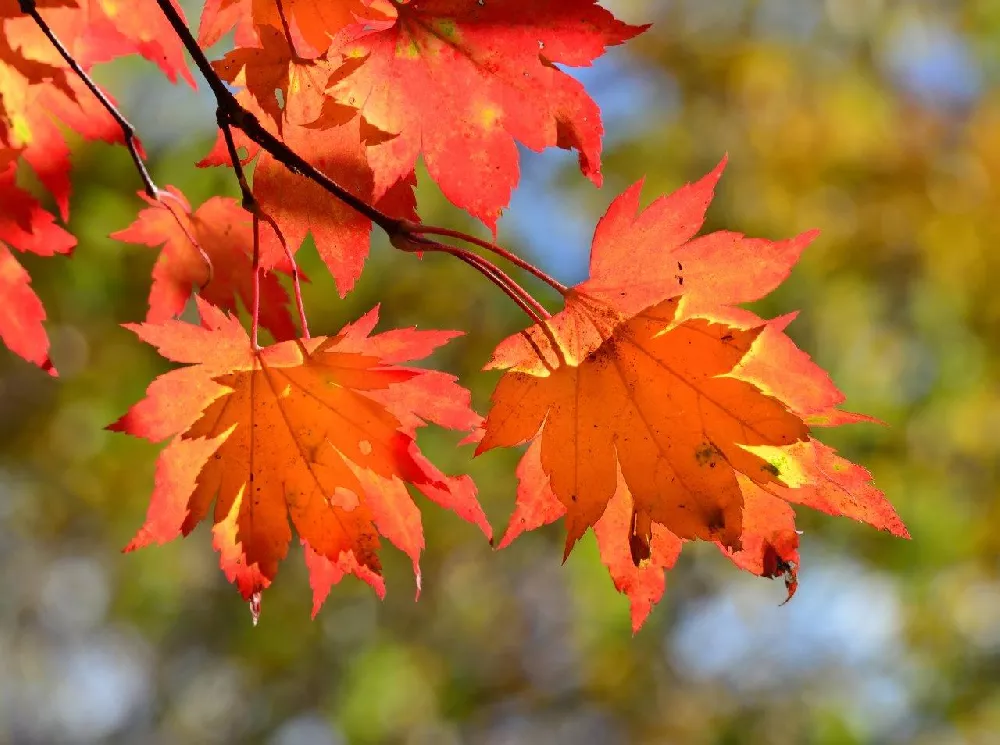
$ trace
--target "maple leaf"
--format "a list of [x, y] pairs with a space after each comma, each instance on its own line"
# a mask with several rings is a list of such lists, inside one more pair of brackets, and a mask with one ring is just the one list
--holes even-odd
[[[283, 0], [282, 5], [296, 44], [295, 56], [300, 58], [320, 56], [329, 49], [331, 42], [344, 28], [362, 21], [379, 21], [391, 18], [394, 13], [393, 4], [387, 0]], [[233, 27], [237, 28], [237, 46], [249, 46], [254, 31], [262, 38], [270, 31], [284, 32], [284, 25], [275, 0], [207, 0], [201, 18], [198, 40], [201, 47], [208, 47], [220, 40]]]
[[236, 86], [244, 87], [258, 105], [280, 128], [286, 117], [290, 123], [306, 125], [319, 119], [327, 97], [324, 89], [333, 69], [331, 63], [325, 59], [301, 59], [293, 53], [283, 32], [272, 27], [264, 27], [259, 30], [260, 44], [237, 47], [212, 65], [222, 79]]
[[866, 471], [841, 459], [810, 436], [809, 421], [829, 425], [865, 419], [835, 409], [844, 399], [827, 375], [783, 333], [788, 317], [767, 322], [733, 304], [759, 299], [785, 279], [815, 232], [788, 241], [770, 242], [722, 231], [697, 237], [725, 160], [711, 174], [638, 211], [641, 183], [616, 198], [595, 231], [589, 279], [567, 291], [564, 311], [500, 343], [488, 367], [507, 369], [497, 386], [477, 452], [532, 441], [521, 467], [517, 506], [502, 546], [522, 531], [565, 516], [567, 528], [565, 555], [590, 526], [595, 527], [602, 555], [619, 589], [630, 597], [635, 630], [663, 592], [663, 570], [672, 566], [683, 540], [714, 540], [737, 566], [763, 576], [784, 576], [790, 595], [797, 585], [798, 541], [790, 501], [857, 518], [902, 537], [907, 530]]
[[[79, 8], [46, 13], [45, 18], [60, 39], [65, 40], [69, 50], [78, 63], [87, 71], [95, 64], [137, 53], [159, 67], [172, 83], [182, 76], [192, 87], [197, 87], [185, 60], [183, 44], [153, 0], [77, 0]], [[183, 19], [183, 10], [175, 0], [170, 0]]]
[[587, 66], [609, 46], [621, 43], [645, 29], [621, 23], [593, 0], [516, 0], [480, 3], [475, 0], [417, 0], [397, 7], [398, 18], [389, 28], [364, 35], [336, 51], [347, 57], [346, 73], [335, 74], [329, 91], [339, 102], [358, 107], [368, 124], [392, 136], [368, 148], [368, 158], [374, 172], [376, 197], [385, 193], [392, 185], [412, 172], [418, 156], [422, 154], [429, 172], [447, 198], [493, 228], [520, 175], [515, 140], [537, 151], [554, 146], [578, 151], [582, 173], [600, 185], [601, 120], [599, 109], [580, 84], [555, 65]]
[[[235, 143], [248, 151], [242, 164], [255, 163], [252, 179], [253, 195], [267, 215], [274, 220], [285, 243], [291, 251], [296, 252], [308, 234], [312, 234], [319, 254], [334, 278], [341, 297], [345, 297], [360, 276], [369, 251], [372, 224], [370, 220], [338, 200], [313, 180], [293, 172], [278, 159], [241, 134], [235, 133]], [[353, 110], [338, 106], [335, 111], [327, 109], [323, 127], [301, 126], [283, 118], [281, 138], [293, 150], [310, 153], [310, 163], [346, 189], [390, 216], [418, 221], [413, 187], [416, 182], [415, 173], [397, 184], [378, 200], [373, 200], [373, 181], [361, 134], [362, 122]], [[268, 225], [262, 232], [260, 265], [269, 268], [286, 256], [282, 244]], [[197, 165], [202, 166], [230, 165], [228, 150], [220, 134], [212, 151]], [[239, 94], [242, 104], [255, 114], [261, 111], [251, 95], [244, 91]], [[334, 116], [342, 117], [335, 124], [329, 118]]]
[[[289, 246], [298, 247], [310, 232], [313, 236], [319, 253], [335, 280], [341, 297], [345, 296], [359, 278], [370, 247], [371, 221], [334, 198], [318, 184], [290, 170], [265, 151], [259, 156], [253, 177], [253, 192], [265, 211], [275, 220]], [[293, 148], [308, 147], [313, 165], [355, 195], [367, 200], [372, 199], [372, 177], [361, 140], [359, 118], [355, 117], [344, 125], [321, 130], [288, 125], [284, 128], [284, 141]], [[374, 203], [379, 210], [396, 217], [416, 218], [413, 188], [415, 177], [411, 174]], [[264, 231], [265, 243], [272, 256], [277, 250], [272, 231]]]
[[646, 526], [635, 534], [636, 541], [648, 541], [649, 521], [664, 525], [680, 538], [714, 540], [738, 548], [742, 531], [742, 494], [735, 476], [739, 471], [764, 484], [775, 480], [769, 462], [744, 450], [745, 445], [786, 446], [807, 437], [808, 427], [779, 402], [745, 382], [726, 376], [748, 352], [760, 329], [740, 330], [696, 318], [672, 327], [678, 301], [673, 298], [636, 315], [610, 332], [598, 348], [579, 358], [576, 364], [557, 365], [547, 377], [513, 370], [498, 383], [482, 446], [514, 445], [531, 439], [541, 427], [542, 461], [554, 491], [567, 508], [567, 550], [602, 514], [616, 487], [616, 465], [620, 466], [634, 501], [638, 521]]
[[46, 317], [42, 302], [30, 287], [30, 277], [27, 272], [17, 261], [4, 243], [0, 242], [0, 296], [4, 297], [0, 308], [0, 337], [11, 351], [44, 369], [55, 372], [48, 355], [49, 342], [42, 323]]
[[[2, 21], [4, 33], [0, 35], [0, 132], [3, 136], [2, 146], [16, 152], [26, 160], [55, 199], [64, 220], [68, 218], [70, 187], [70, 151], [60, 126], [65, 125], [86, 139], [120, 143], [122, 139], [121, 130], [100, 103], [54, 51], [48, 41], [29, 18], [17, 17]], [[17, 49], [9, 44], [9, 39], [19, 40]]]
[[[248, 214], [234, 199], [219, 197], [211, 198], [192, 213], [190, 206], [179, 190], [167, 186], [169, 192], [158, 201], [139, 194], [150, 206], [140, 212], [135, 222], [127, 228], [110, 235], [117, 240], [163, 248], [153, 269], [147, 323], [159, 323], [180, 314], [197, 286], [200, 297], [213, 305], [233, 313], [237, 313], [237, 297], [247, 309], [252, 307], [254, 274], [251, 260], [253, 243], [252, 228]], [[289, 297], [273, 273], [268, 273], [260, 281], [260, 322], [278, 341], [296, 337], [296, 330], [288, 309]], [[283, 256], [276, 260], [278, 270], [288, 274], [291, 268], [287, 259]]]
[[[24, 15], [21, 9], [19, 0], [0, 0], [0, 21], [7, 18], [19, 17]], [[77, 0], [35, 0], [35, 5], [40, 9], [44, 9], [62, 7], [76, 7]]]
[[42, 324], [46, 317], [42, 303], [30, 286], [30, 278], [27, 272], [15, 259], [10, 249], [46, 256], [70, 253], [77, 242], [73, 237], [55, 223], [54, 218], [29, 195], [15, 186], [14, 179], [16, 166], [12, 163], [0, 171], [0, 202], [3, 206], [0, 216], [0, 299], [0, 338], [15, 353], [55, 375], [48, 353], [49, 341]]
[[147, 520], [126, 550], [188, 534], [209, 512], [214, 499], [213, 536], [223, 570], [249, 600], [270, 584], [291, 540], [290, 520], [305, 545], [316, 609], [331, 585], [346, 573], [355, 574], [380, 591], [379, 534], [411, 557], [419, 586], [419, 554], [424, 544], [419, 512], [406, 489], [407, 483], [491, 535], [470, 478], [445, 476], [420, 453], [415, 440], [416, 429], [429, 422], [456, 429], [472, 429], [482, 421], [469, 407], [469, 394], [450, 376], [439, 372], [398, 366], [452, 339], [456, 333], [398, 330], [372, 336], [377, 308], [335, 336], [283, 342], [254, 351], [240, 323], [198, 298], [204, 328], [177, 321], [127, 326], [169, 359], [191, 365], [159, 376], [148, 388], [147, 397], [109, 428], [154, 440], [175, 436], [158, 458], [155, 484]]

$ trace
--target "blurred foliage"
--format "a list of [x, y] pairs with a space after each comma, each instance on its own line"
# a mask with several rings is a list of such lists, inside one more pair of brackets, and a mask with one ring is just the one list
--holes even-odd
[[[615, 593], [589, 538], [562, 568], [558, 527], [523, 537], [496, 557], [474, 529], [423, 500], [427, 545], [419, 604], [407, 562], [386, 548], [387, 600], [381, 603], [357, 581], [337, 587], [314, 622], [303, 564], [294, 551], [266, 595], [260, 627], [218, 570], [207, 533], [124, 556], [118, 553], [144, 519], [157, 447], [103, 431], [166, 365], [118, 324], [142, 318], [154, 252], [106, 238], [134, 219], [137, 183], [125, 152], [102, 146], [77, 152], [72, 227], [81, 244], [72, 259], [25, 260], [49, 311], [58, 381], [0, 352], [0, 741], [15, 743], [441, 743], [683, 743], [689, 745], [898, 743], [984, 745], [1000, 739], [1000, 300], [994, 286], [1000, 265], [1000, 8], [994, 0], [815, 0], [623, 0], [609, 4], [628, 21], [655, 20], [654, 28], [585, 75], [609, 120], [605, 189], [596, 191], [569, 167], [554, 173], [539, 166], [557, 156], [525, 154], [526, 186], [551, 192], [561, 211], [505, 217], [500, 239], [537, 257], [568, 281], [583, 275], [587, 246], [549, 244], [560, 228], [586, 234], [616, 192], [644, 175], [646, 201], [708, 171], [727, 150], [731, 158], [709, 225], [777, 239], [814, 226], [824, 231], [784, 287], [757, 307], [766, 316], [802, 309], [790, 331], [848, 393], [848, 407], [887, 421], [820, 434], [873, 472], [914, 534], [904, 543], [847, 521], [802, 512], [804, 559], [799, 597], [781, 608], [782, 586], [739, 574], [712, 550], [690, 550], [668, 579], [667, 596], [635, 639], [629, 633], [626, 601]], [[399, 256], [378, 240], [358, 290], [342, 302], [312, 249], [302, 251], [312, 329], [327, 334], [381, 302], [383, 327], [412, 324], [469, 331], [433, 359], [470, 385], [482, 410], [496, 376], [477, 373], [496, 342], [525, 323], [500, 293], [448, 258]], [[147, 139], [156, 180], [181, 186], [193, 203], [236, 190], [228, 172], [193, 168], [212, 140], [205, 91], [173, 90], [145, 64], [129, 62], [102, 71]], [[443, 469], [473, 473], [495, 528], [501, 530], [513, 503], [515, 453], [494, 453], [474, 461], [445, 434], [430, 433], [425, 446]], [[419, 196], [425, 221], [473, 228], [424, 179]]]

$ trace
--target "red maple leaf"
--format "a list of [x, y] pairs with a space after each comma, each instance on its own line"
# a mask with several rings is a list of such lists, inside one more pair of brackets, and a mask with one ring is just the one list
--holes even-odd
[[[69, 69], [30, 19], [21, 17], [4, 20], [0, 43], [0, 152], [5, 149], [12, 151], [26, 160], [55, 198], [64, 221], [68, 216], [71, 186], [69, 181], [70, 151], [60, 125], [65, 125], [87, 140], [121, 141], [121, 131], [98, 101]], [[18, 41], [18, 47], [10, 46], [11, 39]]]
[[417, 0], [397, 7], [398, 18], [388, 29], [365, 34], [338, 51], [348, 58], [345, 74], [335, 74], [329, 92], [340, 102], [358, 108], [369, 124], [390, 135], [367, 149], [375, 180], [376, 197], [412, 172], [421, 153], [431, 176], [452, 202], [493, 227], [518, 180], [519, 170], [515, 140], [537, 151], [554, 146], [578, 151], [582, 173], [599, 185], [602, 123], [599, 110], [578, 82], [555, 65], [587, 66], [610, 45], [622, 43], [644, 29], [619, 22], [593, 0], [513, 0], [481, 3], [476, 0]]
[[157, 461], [156, 481], [146, 522], [127, 549], [184, 536], [208, 515], [214, 500], [213, 533], [222, 568], [248, 600], [271, 583], [291, 538], [289, 518], [307, 548], [316, 608], [343, 573], [354, 573], [380, 591], [379, 534], [411, 557], [419, 584], [418, 557], [424, 543], [419, 512], [406, 489], [407, 482], [438, 503], [492, 535], [469, 477], [446, 477], [421, 454], [415, 440], [416, 430], [430, 421], [452, 429], [471, 430], [482, 421], [469, 407], [469, 395], [452, 377], [439, 372], [400, 366], [455, 337], [456, 333], [398, 330], [371, 336], [378, 314], [373, 311], [335, 336], [289, 341], [254, 351], [240, 323], [199, 299], [204, 328], [177, 321], [127, 326], [167, 358], [190, 365], [159, 377], [148, 387], [147, 396], [110, 428], [157, 441], [174, 436]]
[[46, 317], [42, 303], [30, 286], [30, 278], [26, 270], [17, 262], [10, 249], [46, 256], [70, 253], [77, 242], [75, 238], [56, 224], [53, 217], [47, 212], [29, 195], [16, 187], [14, 181], [15, 166], [11, 163], [0, 171], [0, 202], [3, 206], [0, 216], [0, 331], [0, 338], [12, 351], [54, 375], [55, 371], [49, 359], [49, 341], [42, 324]]
[[[19, 17], [24, 15], [21, 9], [19, 0], [0, 0], [0, 21], [7, 18]], [[40, 9], [45, 9], [61, 7], [76, 7], [77, 0], [35, 0], [35, 5]]]
[[[314, 181], [292, 171], [276, 157], [237, 131], [235, 143], [246, 150], [243, 165], [255, 163], [252, 178], [253, 196], [281, 231], [280, 241], [269, 227], [262, 231], [261, 264], [269, 269], [286, 256], [282, 242], [295, 253], [308, 234], [312, 234], [319, 254], [334, 278], [341, 296], [346, 296], [360, 276], [369, 251], [372, 224], [369, 219], [343, 203]], [[363, 123], [354, 110], [327, 101], [321, 91], [298, 90], [294, 96], [290, 94], [285, 108], [264, 116], [256, 97], [248, 88], [237, 95], [240, 102], [293, 150], [309, 154], [310, 163], [342, 187], [390, 216], [417, 220], [413, 172], [378, 199], [374, 200], [372, 172], [367, 160], [362, 134]], [[212, 151], [200, 162], [199, 166], [231, 165], [224, 139], [220, 134]], [[313, 92], [319, 97], [314, 113], [321, 118], [307, 126], [296, 121], [304, 119], [302, 99]], [[239, 65], [217, 64], [230, 82], [248, 82]], [[299, 117], [288, 119], [289, 107], [301, 113]], [[304, 63], [299, 67], [308, 67], [315, 63]]]
[[752, 301], [771, 291], [785, 278], [814, 233], [775, 243], [721, 231], [696, 238], [724, 163], [711, 174], [638, 212], [639, 184], [615, 200], [595, 231], [589, 279], [567, 291], [564, 311], [506, 340], [498, 348], [489, 367], [507, 369], [496, 390], [478, 451], [533, 441], [521, 466], [517, 507], [503, 545], [523, 530], [566, 516], [566, 551], [592, 525], [617, 587], [630, 596], [636, 630], [663, 591], [663, 570], [673, 564], [682, 540], [714, 540], [739, 567], [764, 576], [784, 576], [791, 594], [797, 584], [798, 540], [789, 501], [809, 505], [830, 513], [847, 515], [905, 537], [907, 531], [882, 493], [871, 486], [871, 476], [811, 438], [809, 424], [836, 424], [863, 419], [835, 409], [844, 398], [826, 375], [783, 332], [788, 318], [769, 323], [731, 304]]
[[[248, 310], [252, 305], [253, 283], [252, 253], [253, 239], [249, 215], [234, 199], [220, 197], [211, 198], [192, 213], [189, 204], [179, 190], [168, 187], [170, 191], [158, 201], [139, 194], [150, 206], [141, 211], [133, 225], [110, 235], [117, 240], [163, 248], [154, 267], [146, 323], [160, 323], [181, 313], [196, 288], [201, 298], [221, 309], [234, 313], [238, 310], [237, 297]], [[289, 297], [272, 272], [262, 279], [260, 287], [260, 322], [278, 341], [294, 338], [297, 334], [288, 309]], [[286, 257], [276, 258], [276, 269], [287, 274], [292, 270]]]
[[[80, 7], [43, 14], [45, 19], [64, 43], [78, 63], [86, 70], [97, 64], [133, 54], [138, 54], [157, 65], [172, 83], [182, 76], [193, 88], [196, 84], [185, 61], [183, 45], [154, 0], [75, 0]], [[171, 1], [183, 19], [183, 12], [176, 0]]]
[[284, 33], [286, 22], [296, 45], [295, 56], [301, 59], [322, 55], [329, 49], [332, 40], [346, 27], [362, 21], [381, 21], [394, 15], [393, 4], [387, 0], [283, 0], [282, 5], [285, 15], [284, 23], [274, 0], [206, 0], [200, 23], [198, 41], [202, 47], [212, 46], [233, 28], [237, 29], [236, 41], [238, 46], [250, 46], [254, 31], [262, 38], [270, 30]]

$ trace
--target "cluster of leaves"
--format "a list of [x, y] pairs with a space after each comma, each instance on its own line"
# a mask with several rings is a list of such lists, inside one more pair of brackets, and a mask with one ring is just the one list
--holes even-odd
[[[600, 185], [601, 112], [580, 84], [556, 65], [583, 66], [645, 29], [622, 23], [592, 0], [206, 0], [196, 38], [172, 0], [139, 0], [124, 10], [113, 0], [0, 0], [0, 296], [0, 335], [12, 350], [53, 373], [42, 323], [45, 312], [10, 249], [48, 255], [72, 251], [75, 240], [14, 178], [21, 158], [33, 169], [66, 220], [70, 192], [68, 149], [59, 126], [130, 148], [148, 204], [116, 239], [162, 247], [153, 275], [146, 322], [127, 326], [168, 359], [185, 365], [152, 381], [146, 396], [111, 428], [167, 444], [159, 457], [150, 510], [130, 549], [186, 535], [212, 511], [213, 539], [223, 569], [255, 611], [295, 533], [303, 544], [317, 611], [332, 586], [351, 573], [384, 594], [378, 550], [383, 537], [411, 557], [418, 582], [423, 528], [407, 484], [493, 536], [469, 476], [446, 476], [421, 454], [416, 430], [430, 423], [467, 433], [480, 451], [529, 444], [519, 467], [516, 507], [501, 547], [523, 532], [565, 517], [567, 553], [591, 526], [616, 587], [629, 596], [636, 630], [664, 592], [664, 577], [687, 540], [712, 541], [743, 570], [797, 585], [798, 540], [791, 503], [849, 516], [904, 537], [907, 531], [867, 472], [813, 438], [811, 429], [871, 420], [840, 410], [843, 394], [784, 331], [794, 316], [766, 320], [739, 306], [767, 295], [786, 278], [815, 233], [775, 242], [724, 231], [698, 236], [725, 162], [711, 173], [640, 210], [641, 181], [616, 199], [595, 229], [588, 280], [568, 288], [491, 241], [420, 223], [414, 193], [418, 158], [447, 198], [493, 231], [519, 179], [517, 147], [574, 149], [583, 175]], [[504, 370], [485, 420], [470, 408], [470, 395], [447, 373], [408, 367], [457, 334], [403, 328], [376, 334], [377, 308], [332, 336], [310, 336], [294, 254], [310, 233], [342, 296], [351, 290], [365, 265], [373, 224], [386, 232], [397, 250], [444, 252], [466, 263], [504, 291], [534, 323], [501, 343], [487, 367]], [[92, 64], [135, 52], [155, 61], [171, 80], [192, 78], [183, 57], [185, 47], [216, 99], [219, 139], [199, 166], [231, 166], [241, 187], [242, 202], [216, 197], [193, 209], [178, 190], [153, 184], [131, 125], [87, 75]], [[564, 308], [553, 316], [495, 263], [472, 248], [496, 255], [547, 282], [564, 297]], [[212, 63], [203, 51], [233, 30], [236, 48]], [[201, 325], [176, 320], [194, 294]], [[249, 333], [235, 316], [241, 302], [251, 313]], [[294, 301], [278, 277], [291, 276]], [[275, 339], [260, 345], [260, 326]]]

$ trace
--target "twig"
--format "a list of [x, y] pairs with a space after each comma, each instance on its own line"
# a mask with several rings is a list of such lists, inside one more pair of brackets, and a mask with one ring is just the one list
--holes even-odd
[[69, 66], [117, 123], [123, 134], [123, 139], [145, 188], [145, 192], [150, 198], [158, 199], [160, 193], [149, 173], [140, 152], [135, 129], [75, 59], [38, 12], [35, 0], [19, 0], [20, 10], [33, 19], [36, 24]]
[[[411, 252], [425, 250], [442, 252], [453, 256], [474, 268], [503, 290], [537, 324], [550, 316], [534, 297], [492, 263], [470, 251], [423, 238], [421, 234], [436, 234], [464, 241], [487, 249], [503, 257], [547, 283], [564, 295], [569, 289], [526, 261], [498, 246], [459, 232], [416, 225], [410, 221], [393, 217], [358, 197], [312, 165], [280, 139], [267, 130], [252, 113], [242, 106], [214, 69], [180, 15], [169, 0], [156, 0], [160, 9], [180, 39], [212, 91], [217, 103], [217, 119], [225, 134], [229, 126], [238, 128], [251, 140], [291, 171], [313, 181], [337, 199], [370, 220], [387, 234], [392, 245], [400, 250]], [[239, 162], [230, 131], [227, 135], [227, 146], [235, 167]], [[258, 208], [254, 213], [259, 219], [269, 220]], [[246, 200], [248, 191], [244, 190], [244, 204], [255, 204]], [[245, 179], [240, 183], [243, 190]]]
[[247, 136], [290, 170], [315, 182], [338, 199], [369, 219], [391, 236], [400, 232], [401, 220], [392, 217], [365, 202], [312, 165], [281, 140], [263, 127], [254, 115], [242, 106], [215, 71], [182, 18], [169, 0], [157, 0], [158, 5], [189, 53], [211, 89], [221, 112], [228, 123], [244, 132]]

